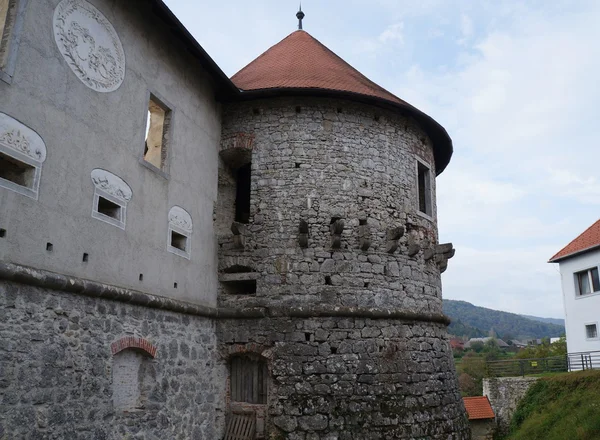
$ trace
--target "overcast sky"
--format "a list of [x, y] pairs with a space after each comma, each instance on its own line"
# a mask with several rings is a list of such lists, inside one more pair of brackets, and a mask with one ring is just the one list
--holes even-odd
[[[489, 308], [548, 317], [564, 317], [558, 266], [546, 261], [599, 217], [600, 189], [598, 144], [600, 107], [600, 0], [511, 1], [387, 0], [303, 0], [304, 29], [375, 82], [434, 117], [446, 128], [454, 142], [455, 154], [437, 183], [438, 218], [441, 242], [453, 242], [458, 252], [443, 277], [443, 298], [460, 299]], [[296, 29], [297, 1], [284, 0], [222, 1], [165, 0], [170, 7], [227, 75], [231, 75]]]

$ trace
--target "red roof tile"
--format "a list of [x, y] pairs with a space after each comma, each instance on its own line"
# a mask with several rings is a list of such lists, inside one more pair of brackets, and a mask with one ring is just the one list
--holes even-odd
[[488, 419], [495, 418], [495, 415], [488, 399], [487, 396], [482, 396], [480, 397], [464, 397], [463, 400], [465, 407], [467, 411], [469, 420]]
[[549, 262], [556, 262], [565, 258], [599, 246], [600, 246], [600, 220], [598, 220], [581, 234], [551, 258], [550, 258]]
[[236, 86], [243, 90], [254, 90], [279, 88], [320, 89], [341, 91], [355, 93], [379, 98], [396, 103], [407, 104], [407, 103], [371, 81], [305, 31], [299, 30], [294, 32], [280, 42], [273, 46], [233, 76], [231, 79]]

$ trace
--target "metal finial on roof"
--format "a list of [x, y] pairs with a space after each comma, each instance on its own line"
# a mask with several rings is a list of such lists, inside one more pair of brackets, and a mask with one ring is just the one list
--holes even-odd
[[304, 29], [303, 28], [302, 21], [305, 16], [301, 8], [301, 4], [300, 2], [299, 10], [296, 15], [299, 21], [298, 28], [300, 30]]

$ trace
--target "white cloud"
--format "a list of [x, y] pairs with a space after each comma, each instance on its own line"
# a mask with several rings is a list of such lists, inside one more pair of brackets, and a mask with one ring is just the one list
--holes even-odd
[[378, 39], [382, 44], [386, 44], [392, 42], [400, 44], [404, 42], [403, 34], [404, 24], [401, 22], [388, 26], [379, 36]]

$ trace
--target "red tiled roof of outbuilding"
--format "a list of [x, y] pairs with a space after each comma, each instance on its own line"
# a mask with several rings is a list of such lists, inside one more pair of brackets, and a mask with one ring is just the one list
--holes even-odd
[[598, 220], [561, 250], [556, 254], [550, 258], [549, 262], [558, 262], [558, 261], [566, 258], [600, 246], [600, 220]]
[[469, 420], [487, 419], [491, 419], [495, 418], [495, 415], [488, 399], [487, 396], [479, 396], [477, 397], [464, 397], [463, 399], [468, 415]]
[[237, 73], [231, 78], [234, 84], [242, 90], [252, 90], [278, 88], [322, 89], [350, 92], [379, 98], [398, 103], [407, 103], [371, 81], [308, 33], [302, 30], [297, 30], [265, 52]]

